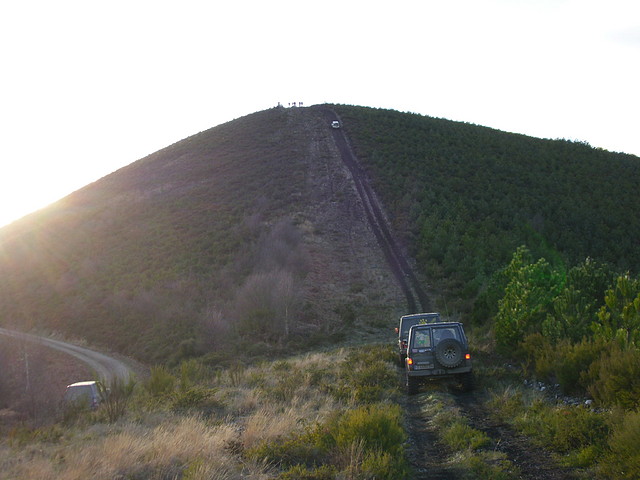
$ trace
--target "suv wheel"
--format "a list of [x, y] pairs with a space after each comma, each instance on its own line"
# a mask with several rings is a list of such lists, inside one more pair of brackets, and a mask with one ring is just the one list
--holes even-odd
[[435, 356], [437, 360], [443, 367], [450, 368], [456, 367], [462, 363], [463, 357], [463, 349], [461, 344], [458, 340], [451, 338], [440, 341], [435, 349]]

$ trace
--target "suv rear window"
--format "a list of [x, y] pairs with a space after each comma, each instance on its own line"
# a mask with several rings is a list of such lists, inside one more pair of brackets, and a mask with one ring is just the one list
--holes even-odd
[[435, 327], [433, 330], [434, 343], [437, 344], [441, 341], [448, 338], [453, 338], [461, 342], [464, 340], [460, 337], [460, 333], [458, 328], [452, 327], [445, 328]]
[[424, 330], [419, 330], [415, 332], [413, 346], [416, 348], [427, 348], [431, 347], [431, 341], [430, 332], [429, 328]]

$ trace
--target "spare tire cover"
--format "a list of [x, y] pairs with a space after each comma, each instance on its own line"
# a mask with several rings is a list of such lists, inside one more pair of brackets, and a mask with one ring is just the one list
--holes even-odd
[[451, 338], [442, 341], [435, 347], [435, 355], [438, 362], [443, 366], [447, 368], [453, 368], [459, 366], [463, 359], [463, 351], [461, 343], [458, 340]]

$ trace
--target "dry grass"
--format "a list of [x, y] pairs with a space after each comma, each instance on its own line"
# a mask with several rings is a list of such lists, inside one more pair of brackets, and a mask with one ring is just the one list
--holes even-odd
[[[86, 418], [69, 427], [53, 426], [63, 433], [57, 436], [48, 435], [46, 429], [14, 432], [0, 442], [0, 479], [54, 479], [58, 480], [93, 479], [209, 479], [222, 480], [275, 478], [278, 472], [270, 465], [248, 460], [238, 455], [246, 448], [254, 447], [266, 442], [289, 438], [305, 426], [321, 422], [334, 410], [341, 407], [331, 395], [323, 392], [305, 372], [324, 372], [330, 379], [348, 355], [343, 349], [333, 353], [316, 353], [293, 359], [240, 369], [230, 374], [209, 377], [224, 409], [212, 416], [206, 417], [194, 412], [179, 414], [157, 405], [149, 412], [148, 405], [141, 406], [144, 397], [135, 402], [125, 418], [114, 424], [90, 423], [97, 421], [95, 416]], [[294, 383], [293, 394], [286, 398], [281, 397], [282, 388], [287, 388]]]
[[[167, 417], [163, 423], [152, 429], [138, 424], [125, 424], [106, 432], [97, 432], [90, 428], [79, 436], [55, 446], [40, 444], [37, 449], [3, 450], [2, 469], [4, 478], [72, 479], [155, 478], [172, 478], [184, 471], [197, 471], [195, 478], [212, 478], [227, 479], [240, 478], [236, 463], [225, 447], [238, 435], [232, 425], [224, 424], [213, 426], [198, 416]], [[217, 476], [208, 476], [215, 471]]]
[[262, 408], [255, 412], [246, 419], [241, 436], [241, 441], [246, 448], [250, 448], [264, 442], [290, 437], [292, 433], [300, 431], [303, 425], [321, 422], [332, 411], [336, 408], [335, 402], [329, 398], [323, 397], [317, 401], [310, 402], [294, 396], [289, 406], [273, 404]]

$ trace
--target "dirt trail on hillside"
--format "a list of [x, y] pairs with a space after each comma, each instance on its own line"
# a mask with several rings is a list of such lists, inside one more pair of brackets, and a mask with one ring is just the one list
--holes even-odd
[[[391, 230], [378, 200], [370, 187], [366, 174], [359, 165], [356, 157], [342, 128], [333, 130], [333, 137], [343, 161], [351, 173], [355, 185], [364, 207], [367, 219], [397, 281], [407, 300], [408, 314], [431, 310], [431, 303], [404, 255], [391, 234]], [[558, 480], [575, 478], [570, 471], [557, 465], [549, 454], [543, 449], [533, 446], [528, 438], [515, 432], [507, 425], [491, 420], [479, 394], [457, 394], [456, 402], [469, 422], [470, 426], [483, 432], [490, 437], [496, 449], [504, 453], [512, 464], [517, 467], [520, 473], [518, 478], [526, 480]], [[436, 432], [422, 411], [422, 407], [427, 400], [425, 394], [404, 398], [403, 407], [408, 413], [409, 459], [414, 469], [416, 480], [454, 480], [460, 476], [452, 466], [447, 464], [449, 452], [438, 443]], [[340, 118], [332, 109], [326, 107], [322, 112], [327, 125]]]
[[[394, 239], [380, 203], [369, 183], [367, 176], [360, 166], [345, 134], [343, 129], [332, 129], [333, 138], [345, 165], [349, 169], [355, 186], [363, 206], [366, 218], [387, 260], [388, 264], [407, 300], [407, 313], [418, 313], [431, 310], [431, 302], [398, 244]], [[341, 120], [333, 110], [327, 108], [323, 110], [326, 123], [330, 124], [333, 120]]]
[[6, 336], [33, 343], [37, 343], [56, 350], [60, 351], [76, 358], [93, 370], [100, 379], [108, 383], [115, 379], [127, 380], [133, 376], [134, 372], [132, 368], [123, 362], [107, 355], [82, 347], [65, 342], [48, 338], [16, 331], [0, 328], [0, 335]]

